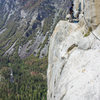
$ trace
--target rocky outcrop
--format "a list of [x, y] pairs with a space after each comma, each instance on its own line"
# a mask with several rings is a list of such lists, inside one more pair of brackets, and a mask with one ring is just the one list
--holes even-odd
[[99, 0], [74, 0], [74, 14], [76, 14], [80, 9], [80, 13], [82, 13], [83, 14], [84, 12], [84, 16], [87, 20], [89, 22], [94, 25], [99, 25], [100, 23], [100, 13], [99, 8], [100, 10], [100, 4]]
[[[97, 9], [96, 11], [96, 7], [100, 8], [100, 7], [96, 5], [99, 5], [98, 0], [87, 0], [85, 3], [85, 0], [83, 0], [85, 5], [83, 6], [85, 6], [83, 11], [84, 11], [83, 17], [80, 15], [79, 23], [71, 23], [67, 21], [60, 21], [57, 25], [51, 37], [49, 51], [49, 55], [48, 62], [49, 62], [47, 75], [48, 81], [48, 96], [47, 94], [48, 100], [100, 100], [100, 42], [99, 37], [100, 31], [100, 27], [99, 23], [100, 23], [99, 19], [100, 17], [98, 11]], [[90, 9], [92, 4], [93, 6], [94, 4], [94, 8]], [[74, 2], [76, 2], [77, 6], [78, 4], [78, 0]], [[89, 17], [92, 20], [94, 21], [89, 21]], [[94, 27], [95, 24], [95, 29]]]

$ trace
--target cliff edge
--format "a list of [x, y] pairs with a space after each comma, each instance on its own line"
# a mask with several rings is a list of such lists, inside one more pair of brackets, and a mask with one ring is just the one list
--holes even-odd
[[76, 13], [79, 6], [81, 3], [81, 11], [78, 24], [73, 22], [71, 23], [67, 21], [63, 21], [63, 20], [58, 23], [51, 37], [49, 51], [49, 53], [48, 64], [49, 62], [47, 74], [48, 82], [48, 100], [100, 100], [100, 24], [99, 26], [100, 20], [100, 14], [98, 9], [100, 8], [99, 4], [100, 4], [99, 0], [87, 0], [88, 3], [87, 4], [85, 0], [79, 1], [81, 0], [74, 0], [74, 13]]

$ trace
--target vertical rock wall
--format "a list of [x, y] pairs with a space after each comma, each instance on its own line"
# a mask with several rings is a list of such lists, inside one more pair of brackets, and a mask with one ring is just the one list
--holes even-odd
[[97, 35], [98, 34], [100, 34], [100, 24], [99, 26], [100, 20], [100, 10], [99, 12], [100, 7], [100, 5], [99, 7], [100, 1], [98, 0], [74, 0], [74, 13], [77, 13], [80, 4], [81, 2], [81, 12], [79, 13], [83, 13], [83, 15], [88, 23], [92, 26], [96, 25], [95, 26], [95, 29], [93, 30], [86, 29], [86, 24], [84, 20], [82, 25], [80, 25], [80, 21], [79, 19], [79, 23], [71, 23], [67, 21], [60, 21], [57, 25], [51, 37], [49, 51], [49, 53], [48, 64], [49, 62], [47, 74], [48, 82], [48, 100], [100, 100], [100, 39], [97, 38], [93, 33]]

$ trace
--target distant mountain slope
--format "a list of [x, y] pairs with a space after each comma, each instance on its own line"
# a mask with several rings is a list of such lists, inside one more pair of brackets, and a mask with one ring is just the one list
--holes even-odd
[[0, 39], [0, 54], [1, 56], [6, 55], [10, 55], [14, 56], [15, 55], [19, 55], [21, 59], [22, 58], [25, 58], [29, 56], [30, 54], [34, 54], [35, 56], [42, 57], [47, 55], [48, 51], [48, 47], [49, 35], [50, 37], [56, 24], [60, 19], [64, 19], [68, 11], [68, 9], [70, 6], [70, 0], [0, 0]]

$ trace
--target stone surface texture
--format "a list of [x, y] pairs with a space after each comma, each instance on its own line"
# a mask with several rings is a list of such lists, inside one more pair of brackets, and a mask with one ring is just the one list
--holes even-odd
[[[48, 63], [49, 63], [47, 72], [48, 86], [48, 92], [47, 99], [50, 100], [100, 100], [100, 40], [98, 39], [100, 36], [99, 37], [100, 31], [100, 24], [99, 26], [100, 20], [100, 15], [99, 11], [100, 7], [99, 4], [100, 4], [99, 0], [83, 0], [85, 5], [84, 6], [84, 15], [83, 15], [91, 26], [95, 24], [97, 26], [92, 31], [88, 31], [89, 29], [90, 28], [86, 28], [86, 24], [85, 21], [80, 18], [80, 22], [78, 23], [72, 23], [65, 21], [61, 20], [57, 25], [51, 37], [49, 50], [49, 54]], [[77, 5], [73, 5], [77, 7], [78, 7], [79, 0], [75, 0], [75, 1]], [[85, 35], [87, 31], [90, 32], [89, 35], [85, 36]], [[92, 20], [94, 20], [89, 22], [89, 17], [91, 21]], [[92, 6], [92, 10], [91, 8]]]

